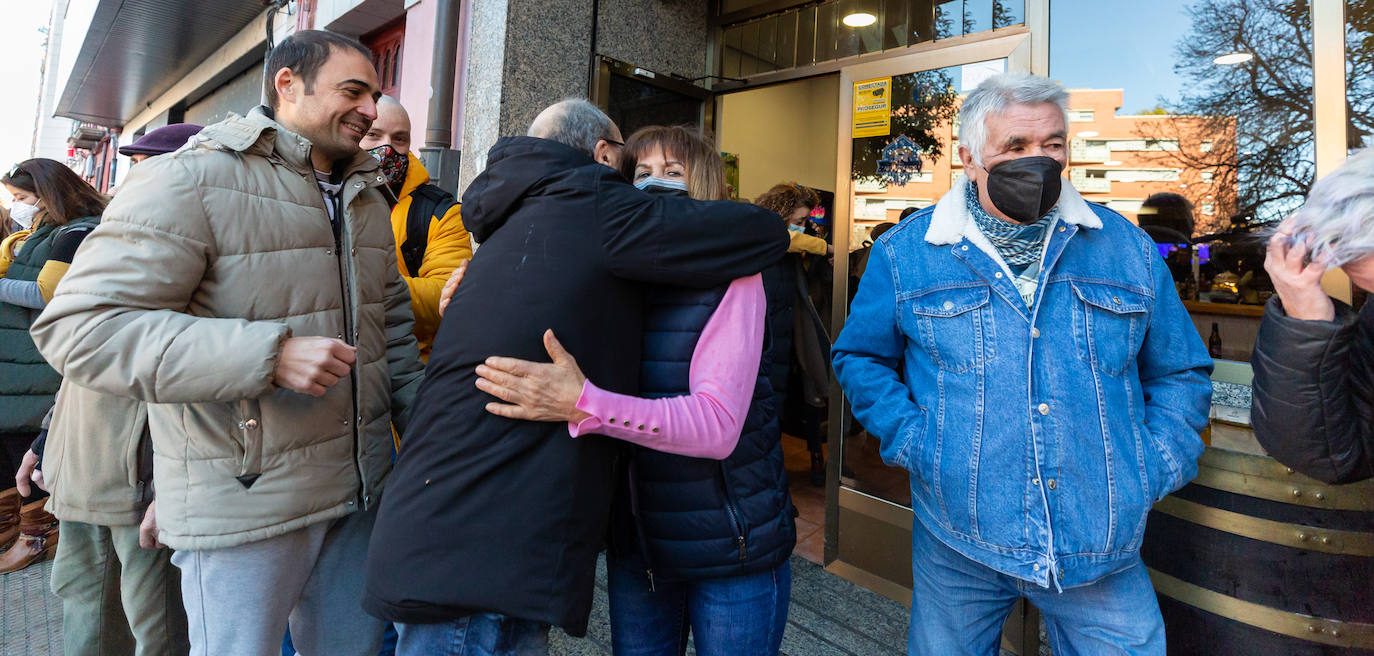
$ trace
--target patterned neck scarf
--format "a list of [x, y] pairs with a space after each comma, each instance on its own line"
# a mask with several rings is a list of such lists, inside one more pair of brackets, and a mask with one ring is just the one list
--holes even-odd
[[1009, 267], [1015, 270], [1039, 261], [1042, 255], [1045, 236], [1049, 227], [1054, 223], [1059, 211], [1057, 205], [1045, 216], [1030, 225], [1022, 225], [1002, 220], [992, 216], [982, 207], [978, 195], [976, 184], [970, 181], [966, 188], [966, 205], [979, 229], [993, 245]]

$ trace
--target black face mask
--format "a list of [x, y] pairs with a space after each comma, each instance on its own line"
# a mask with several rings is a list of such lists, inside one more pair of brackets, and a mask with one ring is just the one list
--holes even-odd
[[1010, 218], [1022, 224], [1031, 224], [1048, 214], [1060, 198], [1062, 164], [1052, 158], [1044, 156], [1033, 156], [1004, 161], [987, 170], [986, 188], [989, 198], [995, 207]]

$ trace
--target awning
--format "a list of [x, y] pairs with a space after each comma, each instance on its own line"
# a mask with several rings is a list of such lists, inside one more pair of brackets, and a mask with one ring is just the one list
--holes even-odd
[[264, 11], [262, 0], [100, 0], [56, 109], [57, 115], [118, 129], [199, 65]]

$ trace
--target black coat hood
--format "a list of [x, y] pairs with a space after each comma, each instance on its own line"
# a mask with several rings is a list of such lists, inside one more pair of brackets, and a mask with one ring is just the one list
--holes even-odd
[[527, 197], [538, 193], [538, 188], [565, 179], [578, 169], [589, 166], [603, 166], [587, 154], [569, 146], [546, 139], [522, 136], [502, 138], [489, 150], [487, 164], [488, 175], [479, 176], [463, 194], [463, 224], [478, 242], [485, 242], [496, 230], [500, 228]]

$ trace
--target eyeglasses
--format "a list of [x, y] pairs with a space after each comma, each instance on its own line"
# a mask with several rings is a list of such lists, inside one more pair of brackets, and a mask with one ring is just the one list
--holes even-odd
[[615, 140], [607, 137], [603, 137], [602, 140], [612, 145], [623, 148], [626, 144], [624, 142]]

